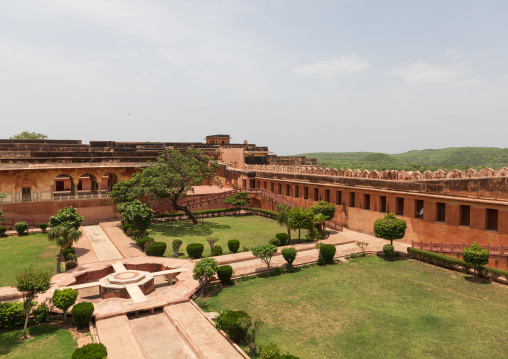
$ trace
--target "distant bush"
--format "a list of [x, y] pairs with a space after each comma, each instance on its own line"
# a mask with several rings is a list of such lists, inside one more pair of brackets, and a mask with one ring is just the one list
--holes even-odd
[[211, 253], [212, 256], [219, 256], [223, 254], [223, 251], [221, 246], [219, 245], [215, 245], [213, 248], [212, 252]]
[[180, 248], [183, 243], [183, 241], [179, 239], [174, 239], [172, 243], [172, 249], [175, 256], [178, 256], [179, 254], [178, 252]]
[[231, 278], [233, 274], [233, 268], [229, 265], [225, 265], [217, 268], [217, 274], [220, 280], [223, 285], [227, 285], [231, 283]]
[[161, 257], [164, 256], [165, 251], [167, 247], [166, 243], [164, 242], [153, 242], [149, 247], [147, 254], [151, 256], [157, 256]]
[[106, 347], [102, 344], [98, 343], [91, 343], [84, 346], [75, 350], [72, 356], [72, 359], [102, 359], [107, 358], [107, 351]]
[[334, 262], [334, 257], [336, 252], [336, 248], [334, 245], [330, 244], [324, 244], [320, 243], [316, 246], [319, 250], [318, 266], [319, 265], [333, 264]]
[[222, 327], [225, 332], [229, 335], [231, 339], [237, 343], [243, 339], [245, 335], [245, 331], [241, 328], [238, 322], [239, 319], [245, 317], [250, 317], [247, 313], [243, 311], [229, 311], [223, 315], [222, 320]]
[[267, 242], [270, 244], [278, 247], [279, 245], [280, 247], [281, 243], [279, 239], [275, 237], [271, 239]]
[[74, 247], [71, 247], [63, 249], [63, 256], [65, 260], [73, 259], [74, 258], [69, 256], [71, 255], [76, 255], [75, 253], [75, 249]]
[[288, 242], [289, 238], [288, 234], [284, 233], [278, 233], [277, 232], [276, 237], [278, 240], [279, 238], [280, 246], [286, 246]]
[[293, 268], [293, 263], [297, 255], [297, 252], [295, 248], [291, 247], [289, 248], [282, 249], [282, 255], [285, 260], [287, 263], [288, 270], [289, 269]]
[[149, 241], [154, 241], [154, 239], [150, 237], [144, 237], [136, 240], [136, 242], [139, 248], [144, 251], [145, 247], [145, 244]]
[[270, 343], [270, 344], [262, 346], [261, 349], [261, 359], [277, 359], [280, 355], [280, 350], [276, 344], [274, 343]]
[[186, 251], [190, 258], [194, 259], [201, 258], [204, 249], [204, 245], [199, 243], [192, 243], [188, 245], [187, 244]]
[[240, 241], [238, 240], [229, 240], [228, 242], [228, 246], [229, 250], [233, 253], [237, 253], [240, 247]]
[[0, 237], [4, 237], [7, 230], [7, 227], [5, 226], [0, 226]]
[[65, 262], [65, 270], [69, 270], [77, 267], [78, 264], [77, 261], [73, 260], [69, 260]]
[[42, 230], [42, 234], [43, 232], [45, 235], [48, 225], [48, 223], [40, 223], [39, 225], [38, 223], [38, 228]]
[[27, 234], [26, 232], [28, 229], [28, 224], [25, 222], [16, 222], [14, 226], [16, 231], [20, 237], [21, 236]]
[[383, 246], [383, 248], [384, 258], [387, 260], [393, 260], [393, 259], [395, 256], [394, 246], [389, 244], [387, 244]]
[[89, 302], [81, 302], [74, 305], [71, 311], [74, 323], [78, 329], [82, 329], [88, 326], [90, 320], [94, 311], [94, 305]]

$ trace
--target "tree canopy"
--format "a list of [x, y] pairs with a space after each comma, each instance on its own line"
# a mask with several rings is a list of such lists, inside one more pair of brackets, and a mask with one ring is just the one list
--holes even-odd
[[488, 263], [489, 259], [489, 251], [481, 247], [475, 242], [469, 247], [464, 248], [462, 252], [463, 259], [467, 264], [472, 266], [474, 270], [474, 277], [476, 277], [477, 270]]
[[298, 238], [300, 241], [301, 235], [301, 229], [307, 229], [309, 230], [313, 228], [315, 221], [314, 213], [308, 209], [301, 207], [296, 206], [292, 208], [288, 211], [289, 222], [292, 229], [299, 229], [299, 234]]
[[382, 238], [388, 240], [390, 240], [390, 244], [393, 245], [393, 240], [397, 239], [401, 239], [404, 237], [407, 224], [405, 220], [399, 219], [392, 213], [388, 213], [382, 218], [377, 219], [374, 223], [374, 233], [377, 238]]
[[10, 139], [21, 140], [38, 140], [47, 139], [48, 137], [49, 136], [40, 133], [27, 131], [24, 131], [20, 133], [12, 136], [11, 135]]
[[50, 227], [65, 226], [63, 227], [78, 229], [82, 225], [83, 221], [83, 217], [77, 213], [75, 208], [71, 207], [67, 207], [60, 209], [57, 215], [50, 217], [50, 221], [49, 223]]
[[285, 205], [281, 203], [279, 203], [276, 208], [278, 213], [277, 214], [276, 220], [279, 225], [285, 225], [287, 230], [288, 236], [288, 240], [287, 244], [291, 244], [291, 238], [292, 222], [290, 221], [289, 212], [291, 208], [291, 207]]
[[251, 204], [251, 200], [249, 197], [249, 192], [245, 191], [241, 191], [243, 192], [234, 193], [236, 194], [229, 196], [223, 200], [223, 203], [229, 204], [233, 206], [233, 208], [237, 211], [238, 211], [247, 204]]

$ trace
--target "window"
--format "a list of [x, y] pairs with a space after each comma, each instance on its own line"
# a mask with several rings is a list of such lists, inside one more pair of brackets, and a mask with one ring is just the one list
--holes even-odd
[[470, 226], [470, 206], [466, 205], [460, 205], [460, 217], [459, 221], [460, 225], [465, 226]]
[[293, 197], [298, 198], [299, 198], [299, 186], [297, 186], [299, 185], [295, 186], [295, 196]]
[[286, 184], [286, 196], [290, 196], [290, 185], [288, 184]]
[[314, 201], [318, 201], [319, 199], [319, 190], [316, 188], [314, 188]]
[[281, 195], [282, 193], [282, 184], [278, 183], [278, 194]]
[[370, 194], [364, 194], [363, 203], [364, 201], [364, 210], [370, 210]]
[[438, 203], [440, 202], [436, 203], [436, 222], [445, 222], [446, 214], [446, 204], [444, 203]]
[[271, 192], [274, 193], [275, 193], [274, 187], [274, 183], [271, 183], [270, 186]]
[[404, 198], [401, 198], [397, 197], [396, 200], [396, 214], [399, 215], [403, 216], [404, 214]]
[[355, 192], [350, 192], [349, 195], [349, 207], [355, 207]]
[[267, 183], [265, 180], [264, 184], [264, 188], [266, 191], [267, 187]]
[[242, 184], [243, 188], [246, 188], [247, 186], [247, 180], [245, 179], [243, 179]]
[[325, 200], [326, 202], [330, 202], [330, 190], [326, 189], [325, 192]]
[[307, 200], [308, 198], [308, 187], [304, 187], [304, 199]]
[[31, 201], [31, 188], [29, 187], [23, 187], [22, 190], [22, 201], [24, 202]]
[[342, 203], [342, 191], [337, 191], [336, 194], [336, 203], [337, 205], [341, 205]]
[[497, 231], [498, 229], [498, 210], [494, 209], [486, 209], [486, 229], [489, 230]]
[[424, 204], [423, 200], [415, 200], [415, 218], [423, 219], [424, 211]]
[[386, 196], [380, 196], [379, 199], [379, 212], [384, 213], [388, 212], [387, 211], [387, 205]]

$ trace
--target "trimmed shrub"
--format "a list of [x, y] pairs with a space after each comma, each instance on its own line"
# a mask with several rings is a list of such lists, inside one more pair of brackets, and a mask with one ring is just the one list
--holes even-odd
[[26, 234], [28, 233], [24, 233], [28, 230], [28, 224], [25, 222], [16, 222], [14, 226], [16, 231], [20, 237], [21, 236]]
[[164, 242], [155, 242], [151, 243], [148, 249], [147, 254], [151, 256], [157, 256], [161, 257], [164, 256], [165, 251], [167, 247], [166, 243]]
[[389, 244], [385, 245], [383, 247], [384, 258], [387, 260], [393, 260], [393, 259], [395, 256], [394, 246]]
[[4, 237], [7, 230], [7, 227], [5, 226], [0, 226], [0, 237]]
[[38, 228], [41, 229], [43, 234], [45, 234], [48, 226], [48, 223], [40, 223], [39, 225], [38, 223]]
[[277, 232], [276, 237], [279, 241], [280, 242], [280, 246], [286, 246], [289, 239], [289, 238], [288, 234], [284, 233], [278, 233]]
[[294, 267], [293, 266], [293, 263], [297, 255], [297, 252], [295, 248], [289, 247], [291, 248], [286, 248], [281, 251], [283, 257], [287, 263], [287, 267], [290, 268]]
[[132, 225], [130, 224], [122, 224], [120, 227], [123, 232], [128, 236], [130, 236], [132, 233]]
[[274, 343], [270, 343], [270, 344], [262, 346], [261, 349], [261, 359], [277, 359], [280, 355], [280, 350], [276, 344]]
[[194, 259], [201, 258], [204, 249], [204, 245], [199, 243], [192, 243], [188, 245], [187, 244], [186, 251], [190, 258]]
[[73, 260], [69, 260], [65, 262], [65, 269], [66, 271], [77, 267], [77, 261]]
[[281, 243], [279, 239], [275, 237], [271, 239], [270, 239], [268, 243], [272, 245], [277, 246], [277, 247], [281, 245]]
[[74, 305], [71, 311], [74, 323], [78, 329], [83, 329], [88, 325], [94, 311], [94, 305], [89, 302], [81, 302]]
[[78, 291], [71, 288], [67, 288], [62, 290], [56, 289], [55, 290], [52, 297], [52, 301], [53, 305], [64, 312], [64, 320], [66, 323], [67, 312], [68, 308], [70, 308], [75, 302], [78, 296]]
[[177, 256], [179, 255], [178, 251], [183, 243], [183, 241], [179, 239], [174, 239], [172, 243], [172, 247], [173, 253]]
[[42, 323], [46, 323], [50, 321], [49, 309], [46, 303], [44, 301], [40, 304], [32, 311], [33, 321], [36, 324]]
[[227, 285], [230, 284], [232, 275], [233, 275], [233, 268], [229, 265], [225, 265], [217, 268], [217, 274], [220, 280], [223, 285]]
[[25, 319], [25, 315], [23, 312], [23, 302], [17, 302], [15, 303], [0, 303], [0, 329], [12, 329], [16, 327], [24, 325]]
[[238, 343], [240, 341], [245, 337], [245, 331], [239, 326], [238, 321], [241, 318], [250, 316], [244, 311], [229, 311], [223, 315], [222, 320], [222, 327], [225, 332], [229, 335], [232, 340]]
[[215, 245], [213, 248], [212, 252], [211, 253], [212, 256], [219, 256], [223, 254], [223, 251], [221, 246], [219, 245]]
[[98, 343], [91, 343], [75, 350], [72, 356], [72, 359], [102, 359], [107, 358], [107, 351], [106, 347], [102, 344]]
[[[227, 308], [223, 308], [225, 309], [221, 310], [214, 320], [216, 329], [218, 330], [222, 330], [223, 329], [222, 324], [222, 320], [224, 315], [230, 311], [231, 310]], [[242, 278], [247, 278], [245, 277], [244, 277]]]
[[240, 247], [240, 241], [238, 240], [229, 240], [228, 242], [228, 246], [229, 250], [233, 253], [237, 253]]
[[145, 244], [149, 241], [154, 241], [154, 239], [150, 237], [144, 237], [136, 240], [136, 242], [139, 248], [144, 251], [145, 247]]
[[318, 265], [333, 264], [334, 262], [334, 257], [336, 252], [336, 248], [334, 245], [330, 244], [323, 244], [321, 243], [316, 246], [319, 250], [319, 252]]
[[155, 243], [155, 241], [153, 240], [148, 240], [150, 241], [146, 241], [144, 245], [143, 251], [148, 255], [149, 255], [149, 249], [151, 244]]
[[74, 258], [69, 255], [74, 255], [75, 257], [75, 249], [74, 247], [71, 247], [63, 249], [63, 256], [65, 260], [69, 260]]

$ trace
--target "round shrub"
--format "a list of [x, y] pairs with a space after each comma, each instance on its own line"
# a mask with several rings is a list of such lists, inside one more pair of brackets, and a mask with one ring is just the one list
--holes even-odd
[[7, 230], [7, 227], [5, 226], [0, 226], [0, 237], [4, 237]]
[[274, 343], [270, 343], [270, 344], [262, 346], [260, 354], [262, 359], [277, 359], [280, 355], [280, 350], [276, 344]]
[[284, 246], [287, 245], [289, 238], [288, 234], [284, 233], [278, 233], [277, 232], [276, 237], [278, 240], [279, 238], [280, 246]]
[[229, 265], [225, 265], [217, 268], [217, 274], [220, 280], [223, 285], [227, 285], [230, 284], [232, 275], [233, 275], [233, 268]]
[[383, 248], [384, 258], [387, 260], [393, 260], [393, 259], [395, 255], [394, 246], [389, 244], [387, 244], [383, 246]]
[[192, 243], [188, 245], [187, 244], [186, 251], [190, 258], [195, 259], [200, 258], [202, 255], [204, 249], [204, 245], [199, 243]]
[[240, 241], [238, 240], [229, 240], [228, 242], [228, 246], [229, 250], [233, 253], [237, 253], [240, 247]]
[[69, 260], [65, 262], [65, 270], [69, 270], [73, 268], [76, 268], [77, 266], [77, 261], [73, 260]]
[[154, 239], [150, 237], [144, 237], [136, 240], [136, 242], [140, 249], [144, 251], [145, 247], [145, 244], [149, 241], [154, 241]]
[[279, 239], [275, 237], [271, 239], [270, 239], [268, 243], [272, 245], [277, 246], [277, 247], [281, 245], [281, 243]]
[[46, 323], [50, 321], [49, 309], [46, 303], [44, 302], [43, 302], [37, 306], [32, 312], [33, 319], [32, 320], [35, 324], [44, 323]]
[[319, 248], [319, 256], [325, 264], [333, 264], [334, 262], [334, 257], [336, 252], [336, 248], [334, 245], [330, 244], [320, 244], [318, 248]]
[[95, 343], [84, 345], [84, 346], [75, 350], [72, 356], [72, 359], [103, 359], [107, 357], [107, 349], [103, 344]]
[[156, 241], [152, 240], [148, 240], [150, 241], [145, 242], [144, 247], [143, 249], [146, 254], [149, 255], [149, 249], [150, 245], [154, 243]]
[[172, 243], [172, 245], [173, 253], [177, 256], [179, 255], [178, 252], [180, 248], [183, 243], [183, 241], [179, 239], [174, 239]]
[[63, 255], [65, 260], [68, 260], [73, 258], [69, 256], [72, 255], [76, 256], [75, 255], [75, 249], [74, 247], [71, 247], [63, 249]]
[[47, 227], [48, 227], [48, 223], [40, 223], [39, 225], [38, 223], [38, 228], [42, 230], [42, 233], [46, 233]]
[[211, 255], [214, 256], [219, 256], [223, 254], [223, 251], [221, 246], [219, 245], [215, 245], [213, 248]]
[[74, 323], [78, 329], [82, 329], [87, 326], [91, 318], [94, 311], [94, 305], [89, 302], [80, 302], [73, 307], [71, 311]]
[[18, 222], [14, 225], [16, 232], [17, 232], [19, 236], [25, 235], [27, 233], [25, 233], [28, 229], [28, 224], [25, 222]]
[[245, 331], [240, 327], [238, 323], [239, 319], [245, 317], [250, 317], [247, 313], [243, 311], [230, 311], [225, 313], [222, 319], [222, 326], [224, 331], [229, 335], [231, 339], [238, 343], [241, 340], [245, 337]]
[[295, 248], [289, 247], [291, 248], [286, 248], [281, 251], [283, 257], [287, 263], [289, 268], [292, 268], [293, 264], [294, 261], [297, 255], [297, 252]]
[[147, 254], [151, 256], [160, 256], [160, 257], [164, 256], [165, 251], [167, 247], [166, 243], [164, 242], [152, 242], [154, 243], [150, 244]]

